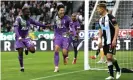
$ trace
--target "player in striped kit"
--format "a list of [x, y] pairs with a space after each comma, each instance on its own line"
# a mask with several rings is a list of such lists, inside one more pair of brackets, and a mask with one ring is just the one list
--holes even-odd
[[[116, 59], [113, 58], [113, 54], [114, 55], [116, 51], [115, 47], [116, 49], [117, 40], [119, 29], [119, 27], [114, 16], [110, 14], [109, 15], [106, 8], [106, 4], [102, 3], [99, 3], [97, 7], [97, 12], [98, 12], [100, 16], [99, 23], [100, 27], [99, 32], [100, 43], [99, 44], [99, 48], [103, 47], [104, 55], [105, 55], [107, 59], [107, 63], [110, 75], [110, 76], [106, 78], [106, 80], [110, 80], [114, 79], [114, 75], [113, 66], [117, 67], [116, 68], [116, 79], [119, 79], [121, 75], [121, 70], [118, 64]], [[103, 40], [103, 44], [102, 43]], [[103, 39], [102, 38], [103, 36]]]

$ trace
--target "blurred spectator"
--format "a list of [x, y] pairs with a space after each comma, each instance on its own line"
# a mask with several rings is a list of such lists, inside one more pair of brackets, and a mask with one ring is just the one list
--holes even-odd
[[131, 25], [131, 29], [133, 29], [133, 12], [132, 10], [132, 14], [131, 19], [132, 17], [131, 22], [132, 22]]
[[89, 4], [89, 17], [90, 17], [95, 5], [95, 2], [97, 1], [90, 1]]
[[72, 14], [73, 10], [73, 4], [72, 6], [73, 2], [71, 1], [66, 1], [68, 2], [62, 1], [62, 4], [63, 2], [66, 7], [67, 5], [66, 10], [66, 14], [70, 14], [68, 13]]
[[133, 10], [132, 12], [132, 19], [133, 17]]
[[41, 9], [39, 4], [37, 4], [36, 13], [36, 20], [39, 21], [42, 11], [42, 9]]
[[[13, 24], [17, 16], [22, 14], [21, 10], [23, 6], [28, 6], [30, 7], [31, 15], [32, 18], [45, 24], [49, 24], [52, 23], [53, 20], [55, 15], [57, 14], [57, 9], [56, 9], [58, 5], [63, 4], [65, 7], [67, 15], [71, 15], [72, 12], [73, 14], [73, 4], [72, 2], [74, 1], [2, 1], [1, 4], [1, 28], [2, 32], [9, 32], [14, 30], [12, 30], [13, 28]], [[79, 12], [78, 18], [81, 24], [82, 25], [83, 25], [84, 19], [83, 20], [84, 16], [84, 3], [77, 12]], [[37, 31], [40, 30], [36, 27], [37, 28], [32, 28], [35, 25], [31, 25], [31, 29], [30, 31]], [[45, 31], [44, 29], [44, 31], [48, 32], [49, 30], [47, 27]]]

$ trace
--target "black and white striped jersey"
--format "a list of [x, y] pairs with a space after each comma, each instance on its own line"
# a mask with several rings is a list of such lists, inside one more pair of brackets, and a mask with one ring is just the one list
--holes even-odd
[[107, 45], [112, 43], [113, 38], [115, 34], [115, 30], [114, 25], [118, 24], [117, 23], [115, 17], [112, 15], [107, 13], [105, 16], [100, 18], [99, 21], [100, 28], [102, 31], [103, 41], [104, 39], [103, 44], [103, 45]]

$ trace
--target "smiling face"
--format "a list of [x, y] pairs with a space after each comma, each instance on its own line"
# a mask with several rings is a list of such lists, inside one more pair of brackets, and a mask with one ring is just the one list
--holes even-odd
[[64, 8], [60, 8], [58, 12], [58, 15], [61, 17], [63, 17], [65, 12]]
[[25, 18], [25, 19], [29, 19], [30, 15], [30, 11], [28, 7], [25, 7], [22, 9], [23, 15]]
[[58, 15], [61, 19], [65, 14], [65, 9], [64, 5], [59, 5], [57, 8], [58, 12]]

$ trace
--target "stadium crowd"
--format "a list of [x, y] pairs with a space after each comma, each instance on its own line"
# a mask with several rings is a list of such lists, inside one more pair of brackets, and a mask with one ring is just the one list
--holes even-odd
[[[57, 11], [56, 7], [61, 4], [63, 4], [65, 7], [67, 16], [68, 14], [70, 17], [73, 12], [73, 2], [75, 1], [57, 1], [59, 2], [53, 1], [2, 1], [1, 4], [1, 24], [0, 22], [1, 28], [1, 32], [13, 32], [14, 28], [13, 29], [13, 24], [15, 20], [18, 15], [21, 15], [21, 10], [23, 6], [29, 6], [30, 8], [32, 18], [45, 24], [51, 24], [54, 18], [57, 13]], [[84, 29], [84, 1], [82, 5], [82, 7], [81, 5], [77, 11], [77, 17], [80, 22], [81, 26], [81, 29]], [[36, 27], [35, 29], [35, 27], [33, 28], [34, 25], [31, 25], [31, 31], [51, 31], [48, 28], [44, 29]]]

